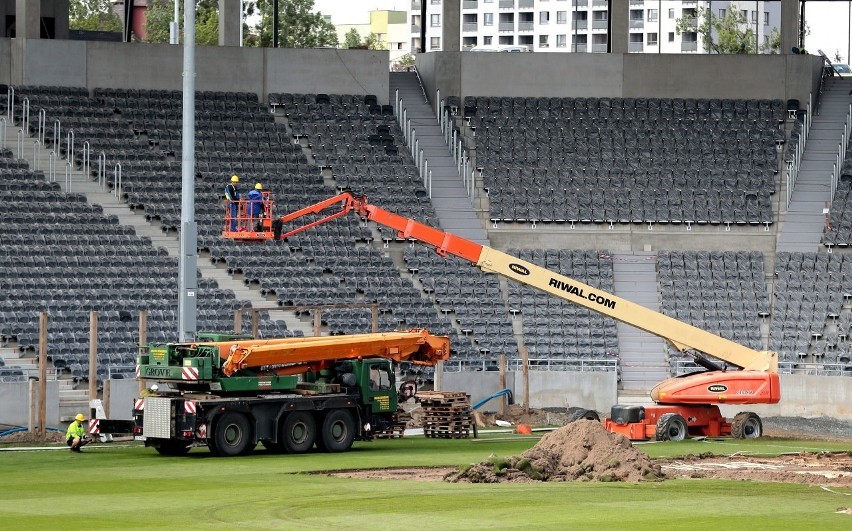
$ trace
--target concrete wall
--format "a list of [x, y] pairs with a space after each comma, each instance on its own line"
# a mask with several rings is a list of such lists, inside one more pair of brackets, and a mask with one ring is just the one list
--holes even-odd
[[604, 54], [506, 53], [476, 54], [461, 52], [437, 52], [417, 55], [417, 64], [431, 101], [439, 87], [444, 98], [449, 95], [506, 96], [583, 97], [740, 98], [799, 99], [805, 102], [818, 83], [821, 58], [807, 55], [739, 55], [667, 54]]
[[114, 379], [109, 381], [110, 389], [109, 412], [109, 418], [119, 420], [132, 420], [132, 414], [133, 402], [139, 395], [138, 381], [134, 379]]
[[[774, 405], [721, 406], [722, 413], [729, 418], [742, 411], [753, 411], [762, 416], [793, 416], [814, 417], [825, 416], [852, 421], [852, 378], [802, 375], [781, 375], [781, 403]], [[560, 372], [530, 371], [530, 406], [534, 408], [555, 407], [582, 407], [595, 410], [607, 416], [612, 405], [617, 404], [617, 385], [615, 372]], [[442, 391], [463, 391], [469, 394], [473, 403], [499, 390], [499, 374], [495, 372], [444, 372], [440, 378]], [[512, 390], [517, 404], [523, 403], [523, 382], [521, 373], [508, 372], [507, 384]], [[500, 403], [496, 400], [484, 408], [492, 411], [497, 410]]]
[[[263, 100], [269, 92], [356, 94], [375, 94], [380, 103], [388, 103], [388, 51], [317, 49], [270, 49], [198, 46], [196, 50], [196, 90], [256, 92]], [[0, 83], [27, 85], [83, 86], [90, 88], [182, 89], [183, 46], [153, 44], [29, 39], [0, 39]]]
[[[0, 384], [0, 424], [28, 427], [30, 415], [30, 385], [36, 386], [34, 396], [38, 397], [38, 381], [31, 381]], [[59, 422], [58, 387], [58, 381], [48, 381], [47, 388], [46, 421], [47, 427], [62, 427]], [[32, 406], [35, 412], [34, 418], [37, 423], [38, 398]]]

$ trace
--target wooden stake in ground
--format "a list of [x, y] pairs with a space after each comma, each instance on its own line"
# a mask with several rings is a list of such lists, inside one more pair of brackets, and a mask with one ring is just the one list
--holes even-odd
[[47, 363], [47, 337], [48, 315], [46, 312], [41, 312], [39, 320], [40, 329], [39, 330], [39, 399], [38, 422], [38, 427], [37, 431], [40, 438], [44, 438], [46, 431], [46, 417], [47, 383], [46, 371]]

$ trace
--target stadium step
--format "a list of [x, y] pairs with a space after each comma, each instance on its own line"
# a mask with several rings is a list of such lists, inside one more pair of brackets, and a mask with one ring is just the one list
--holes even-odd
[[470, 201], [458, 168], [447, 145], [434, 110], [424, 101], [423, 90], [414, 72], [391, 72], [389, 83], [389, 94], [391, 101], [396, 101], [397, 89], [402, 97], [405, 116], [411, 121], [428, 167], [432, 175], [431, 186], [431, 195], [432, 203], [442, 229], [452, 233], [484, 244], [488, 244], [487, 235], [481, 220]]

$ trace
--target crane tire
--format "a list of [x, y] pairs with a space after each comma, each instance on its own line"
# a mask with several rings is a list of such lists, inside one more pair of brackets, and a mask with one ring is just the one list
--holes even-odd
[[286, 452], [294, 454], [306, 453], [313, 447], [316, 437], [316, 422], [310, 412], [304, 411], [293, 411], [284, 417], [281, 427], [281, 431], [279, 437], [279, 444], [281, 444]]
[[656, 441], [682, 441], [687, 437], [688, 431], [687, 423], [683, 416], [677, 413], [666, 413], [659, 418], [656, 427]]
[[736, 439], [754, 439], [762, 436], [762, 422], [759, 416], [752, 412], [741, 412], [736, 415], [732, 421], [731, 426], [731, 436]]
[[317, 446], [321, 451], [334, 453], [346, 451], [350, 449], [354, 441], [356, 426], [352, 415], [348, 410], [342, 409], [328, 411], [323, 420], [320, 436], [317, 440]]
[[211, 450], [214, 454], [225, 457], [230, 457], [247, 454], [254, 448], [252, 441], [251, 425], [248, 418], [243, 414], [235, 412], [225, 412], [217, 421], [214, 428], [213, 436], [211, 440], [212, 445]]

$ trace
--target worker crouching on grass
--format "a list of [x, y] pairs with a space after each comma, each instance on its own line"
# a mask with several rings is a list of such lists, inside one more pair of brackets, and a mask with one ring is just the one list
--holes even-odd
[[82, 413], [78, 413], [67, 429], [66, 438], [66, 443], [72, 452], [80, 452], [82, 447], [90, 442], [85, 435], [85, 430], [83, 424], [86, 420]]

